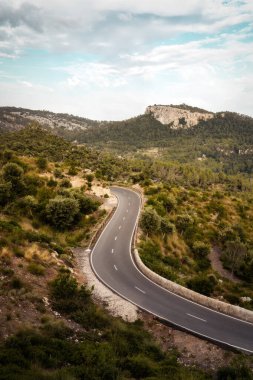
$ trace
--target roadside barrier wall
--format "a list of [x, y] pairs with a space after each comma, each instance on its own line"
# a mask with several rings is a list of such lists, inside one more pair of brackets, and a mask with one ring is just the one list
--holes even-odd
[[[171, 281], [164, 278], [151, 270], [143, 263], [135, 246], [137, 238], [137, 227], [136, 229], [134, 239], [132, 243], [133, 245], [132, 254], [137, 267], [145, 276], [155, 283], [173, 293], [196, 303], [219, 312], [223, 313], [242, 320], [253, 323], [253, 311], [248, 310], [238, 306], [232, 305], [222, 301], [212, 298], [203, 295], [191, 290]], [[138, 189], [132, 189], [139, 195], [141, 199], [141, 204], [143, 208], [143, 193]]]
[[175, 294], [192, 301], [203, 306], [210, 308], [214, 310], [231, 316], [240, 319], [253, 323], [253, 312], [244, 308], [226, 303], [219, 300], [215, 299], [205, 296], [193, 291], [173, 282], [162, 277], [151, 270], [145, 266], [140, 257], [137, 249], [133, 249], [133, 257], [136, 264], [139, 270], [147, 277], [152, 281], [171, 292]]

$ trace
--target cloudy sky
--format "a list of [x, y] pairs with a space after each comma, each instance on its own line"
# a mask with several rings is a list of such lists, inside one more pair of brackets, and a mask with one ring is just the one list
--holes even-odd
[[214, 111], [227, 110], [253, 115], [253, 0], [82, 0], [0, 0], [0, 106], [16, 106], [70, 113], [95, 119], [122, 119], [142, 113], [148, 104], [176, 104], [185, 103]]

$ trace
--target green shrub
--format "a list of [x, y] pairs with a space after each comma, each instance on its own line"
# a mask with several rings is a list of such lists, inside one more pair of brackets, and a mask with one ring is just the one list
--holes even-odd
[[52, 297], [53, 307], [58, 311], [66, 314], [72, 319], [86, 328], [103, 328], [109, 324], [109, 319], [107, 315], [102, 310], [98, 309], [95, 305], [91, 303], [91, 292], [84, 286], [79, 287], [75, 278], [71, 276], [71, 274], [67, 272], [64, 272], [59, 274], [55, 280], [50, 283], [51, 297]]
[[25, 175], [24, 178], [25, 189], [25, 193], [31, 195], [36, 196], [39, 188], [40, 189], [43, 185], [44, 183], [44, 179], [34, 175]]
[[213, 292], [216, 284], [214, 282], [211, 278], [208, 278], [202, 275], [198, 275], [200, 276], [195, 276], [195, 277], [189, 280], [188, 279], [187, 285], [189, 288], [197, 292], [207, 296], [210, 296]]
[[145, 195], [154, 195], [160, 192], [161, 191], [161, 187], [159, 186], [150, 186], [146, 189], [145, 190]]
[[78, 284], [75, 278], [70, 275], [70, 273], [66, 272], [68, 273], [60, 273], [55, 280], [52, 281], [50, 285], [51, 289], [51, 293], [54, 298], [58, 300], [59, 299], [64, 299], [73, 298], [77, 293], [78, 288]]
[[52, 187], [52, 188], [57, 186], [57, 181], [52, 178], [50, 178], [47, 183], [47, 186]]
[[210, 246], [207, 244], [201, 241], [195, 241], [192, 246], [192, 250], [194, 254], [197, 257], [202, 258], [208, 256], [208, 255], [210, 252]]
[[175, 227], [173, 223], [172, 223], [166, 218], [161, 218], [161, 220], [160, 229], [163, 234], [171, 234], [175, 231]]
[[93, 181], [94, 177], [94, 175], [92, 174], [87, 174], [86, 177], [87, 181], [90, 183]]
[[63, 178], [63, 174], [61, 170], [57, 168], [54, 170], [54, 176], [57, 178]]
[[68, 171], [68, 175], [73, 176], [77, 175], [78, 171], [77, 170], [74, 166], [71, 166]]
[[225, 295], [225, 299], [230, 303], [236, 305], [240, 305], [240, 297], [237, 296], [237, 295], [230, 293], [229, 293]]
[[156, 233], [159, 231], [161, 223], [161, 220], [159, 216], [156, 211], [149, 207], [150, 208], [146, 208], [142, 214], [140, 222], [140, 225], [143, 231], [148, 235], [153, 234], [151, 233]]
[[74, 225], [75, 222], [80, 211], [78, 201], [72, 198], [57, 197], [50, 200], [46, 207], [45, 213], [47, 222], [54, 227], [60, 230], [64, 230]]
[[28, 265], [27, 270], [32, 274], [37, 276], [41, 276], [44, 275], [45, 271], [45, 267], [40, 264], [33, 262]]
[[161, 193], [157, 196], [157, 200], [162, 203], [164, 207], [168, 213], [172, 211], [175, 207], [176, 206], [176, 202], [175, 198], [171, 195], [167, 195], [166, 193]]
[[156, 364], [152, 361], [146, 356], [141, 354], [137, 355], [129, 358], [127, 358], [125, 365], [126, 369], [127, 369], [133, 374], [134, 374], [137, 379], [141, 379], [155, 375], [157, 371]]
[[61, 187], [66, 188], [71, 188], [72, 186], [72, 185], [69, 179], [66, 178], [62, 180], [60, 184]]
[[37, 167], [41, 170], [46, 170], [48, 165], [48, 163], [47, 159], [43, 157], [39, 157], [36, 161], [36, 163]]
[[20, 210], [26, 213], [27, 216], [32, 216], [33, 211], [35, 211], [36, 210], [38, 205], [36, 199], [33, 197], [35, 196], [28, 195], [18, 200], [17, 204]]
[[193, 224], [193, 221], [191, 217], [190, 216], [186, 214], [181, 214], [183, 215], [178, 215], [175, 222], [177, 230], [182, 233], [190, 226]]
[[11, 191], [12, 187], [11, 182], [4, 182], [0, 183], [0, 206], [3, 206], [7, 204], [10, 200], [12, 195]]
[[17, 289], [21, 289], [24, 285], [22, 281], [22, 280], [15, 276], [12, 279], [10, 284], [12, 288]]
[[16, 181], [22, 177], [24, 173], [23, 168], [15, 163], [9, 163], [3, 166], [3, 177], [6, 182], [10, 182], [12, 183]]
[[234, 273], [238, 276], [248, 281], [253, 281], [252, 269], [253, 267], [253, 252], [249, 251], [247, 246], [243, 243], [239, 241], [227, 241], [225, 245], [225, 249], [221, 256], [222, 261], [225, 268], [229, 269], [233, 273]]
[[240, 365], [230, 366], [220, 368], [217, 372], [217, 380], [252, 380], [253, 376], [251, 370], [243, 364]]
[[206, 257], [200, 257], [196, 259], [197, 267], [197, 271], [202, 271], [200, 272], [207, 270], [211, 267], [211, 264], [210, 260]]
[[97, 210], [100, 204], [99, 202], [81, 193], [81, 192], [76, 191], [73, 193], [73, 197], [78, 201], [79, 207], [81, 213], [86, 215], [91, 213]]

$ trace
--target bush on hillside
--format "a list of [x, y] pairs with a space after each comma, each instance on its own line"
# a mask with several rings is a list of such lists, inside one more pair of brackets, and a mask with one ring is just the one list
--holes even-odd
[[194, 254], [196, 257], [201, 258], [208, 256], [208, 255], [210, 252], [210, 246], [207, 244], [201, 241], [195, 241], [192, 246], [192, 250]]
[[80, 211], [78, 201], [72, 198], [67, 198], [58, 196], [58, 197], [49, 200], [49, 202], [46, 207], [45, 213], [47, 222], [57, 229], [61, 230], [65, 230], [68, 228], [73, 226], [75, 222]]
[[216, 283], [216, 282], [213, 277], [207, 277], [203, 275], [198, 275], [194, 277], [187, 282], [187, 286], [192, 290], [207, 296], [209, 296], [213, 293]]
[[158, 232], [160, 228], [161, 224], [161, 220], [159, 216], [156, 211], [150, 208], [146, 208], [142, 214], [140, 222], [140, 225], [143, 231], [148, 235]]

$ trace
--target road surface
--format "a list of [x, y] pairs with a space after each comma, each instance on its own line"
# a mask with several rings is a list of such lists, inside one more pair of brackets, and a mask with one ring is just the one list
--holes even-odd
[[164, 289], [150, 280], [139, 271], [133, 261], [131, 254], [131, 243], [136, 228], [141, 202], [138, 194], [128, 189], [116, 187], [112, 187], [111, 189], [118, 199], [118, 206], [114, 215], [103, 231], [91, 253], [90, 259], [92, 267], [97, 277], [107, 286], [120, 295], [134, 304], [154, 315], [170, 323], [202, 337], [248, 352], [253, 353], [253, 324], [246, 322], [240, 320], [212, 310], [176, 295]]

